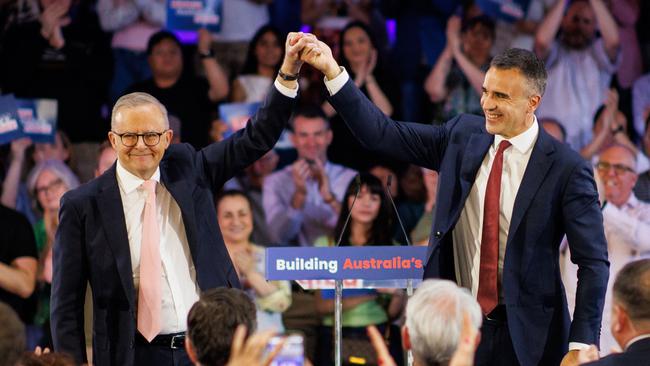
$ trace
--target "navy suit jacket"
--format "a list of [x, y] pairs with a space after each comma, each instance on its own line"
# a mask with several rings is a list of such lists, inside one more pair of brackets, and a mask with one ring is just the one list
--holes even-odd
[[[558, 364], [568, 348], [568, 341], [598, 344], [601, 318], [608, 277], [607, 249], [596, 187], [590, 166], [579, 155], [551, 137], [541, 128], [515, 200], [504, 261], [502, 288], [511, 336], [519, 362], [523, 365]], [[471, 115], [461, 115], [440, 126], [393, 121], [376, 108], [349, 80], [344, 87], [329, 99], [363, 146], [378, 153], [438, 171], [439, 175], [437, 202], [424, 277], [456, 280], [453, 247], [464, 243], [453, 243], [452, 234], [483, 160], [495, 137], [486, 131], [484, 118]], [[559, 244], [566, 233], [571, 247], [572, 260], [579, 265], [577, 297], [573, 323], [569, 326], [570, 319], [559, 268]]]
[[[133, 365], [134, 339], [136, 332], [136, 297], [133, 280], [129, 245], [122, 204], [114, 166], [103, 175], [76, 189], [65, 194], [61, 201], [60, 220], [53, 252], [53, 276], [51, 302], [51, 326], [55, 350], [71, 353], [78, 362], [86, 359], [84, 330], [84, 302], [86, 283], [91, 283], [93, 303], [93, 352], [95, 365]], [[170, 193], [180, 207], [200, 291], [220, 286], [241, 287], [219, 230], [214, 204], [214, 196], [226, 181], [237, 172], [258, 159], [274, 146], [290, 116], [294, 101], [272, 87], [266, 101], [245, 128], [222, 142], [212, 144], [197, 152], [188, 144], [170, 145], [160, 163], [161, 182]]]
[[646, 338], [632, 343], [624, 353], [612, 354], [592, 363], [585, 364], [585, 366], [650, 366], [650, 338]]

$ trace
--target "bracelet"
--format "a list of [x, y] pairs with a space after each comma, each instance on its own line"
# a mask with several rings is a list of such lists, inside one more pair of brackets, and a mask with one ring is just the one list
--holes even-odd
[[285, 73], [281, 70], [278, 71], [278, 76], [284, 80], [287, 81], [294, 81], [298, 79], [299, 74], [287, 74]]
[[211, 49], [206, 53], [204, 53], [199, 51], [198, 54], [200, 59], [203, 59], [210, 58], [214, 57], [214, 53], [212, 49]]

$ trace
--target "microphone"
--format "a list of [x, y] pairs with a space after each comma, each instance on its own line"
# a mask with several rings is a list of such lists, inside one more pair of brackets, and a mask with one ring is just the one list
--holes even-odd
[[[346, 229], [349, 223], [350, 218], [351, 218], [352, 209], [360, 193], [361, 183], [360, 176], [358, 173], [355, 178], [356, 192], [352, 203], [350, 206], [346, 219], [342, 228], [335, 246], [339, 247]], [[342, 202], [343, 205], [346, 204], [346, 197], [344, 197], [344, 202]]]
[[391, 189], [393, 174], [389, 174], [387, 179], [387, 183], [385, 188], [385, 192], [390, 202], [398, 221], [399, 225], [404, 236], [407, 244], [408, 246], [412, 246], [411, 242], [408, 235], [407, 234], [400, 216], [395, 204], [395, 203], [390, 192], [390, 187]]

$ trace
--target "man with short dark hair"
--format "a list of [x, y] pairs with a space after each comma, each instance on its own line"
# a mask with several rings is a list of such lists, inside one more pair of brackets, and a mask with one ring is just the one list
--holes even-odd
[[185, 347], [190, 358], [195, 365], [225, 366], [229, 358], [233, 336], [238, 325], [245, 325], [249, 335], [255, 332], [256, 326], [256, 309], [254, 304], [247, 294], [239, 289], [227, 288], [216, 288], [204, 292], [198, 301], [193, 305], [188, 314], [187, 325], [187, 335]]
[[[301, 54], [304, 60], [324, 73], [330, 102], [363, 145], [374, 152], [440, 172], [435, 217], [424, 274], [425, 278], [439, 277], [455, 281], [476, 296], [484, 314], [481, 343], [477, 351], [477, 365], [577, 365], [577, 348], [597, 343], [608, 274], [607, 249], [596, 187], [590, 166], [575, 151], [551, 137], [540, 127], [534, 114], [542, 98], [547, 76], [543, 63], [530, 52], [520, 49], [509, 49], [493, 59], [483, 81], [481, 103], [486, 118], [470, 115], [460, 115], [440, 126], [395, 121], [386, 116], [365, 98], [332, 56], [329, 47], [310, 35], [304, 35], [310, 39]], [[560, 240], [567, 234], [575, 261], [580, 268], [575, 318], [570, 321], [558, 265]]]
[[[584, 364], [591, 366], [619, 366], [646, 365], [650, 364], [650, 259], [643, 259], [629, 263], [618, 273], [613, 288], [613, 300], [611, 316], [611, 331], [623, 351], [622, 353], [612, 354], [592, 363]], [[593, 357], [597, 360], [597, 353]]]

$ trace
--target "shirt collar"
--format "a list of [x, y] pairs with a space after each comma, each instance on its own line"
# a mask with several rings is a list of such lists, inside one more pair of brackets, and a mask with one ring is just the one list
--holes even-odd
[[627, 206], [631, 208], [634, 208], [638, 206], [639, 202], [638, 198], [635, 196], [634, 192], [631, 192], [630, 196], [625, 204], [625, 206]]
[[[123, 167], [118, 159], [116, 166], [116, 174], [118, 179], [118, 183], [123, 190], [125, 194], [129, 194], [141, 186], [144, 182], [144, 180], [128, 171]], [[156, 181], [158, 184], [160, 181], [160, 170], [157, 166], [156, 170], [150, 179]]]
[[494, 148], [497, 149], [501, 141], [507, 140], [511, 143], [514, 148], [522, 154], [528, 153], [533, 146], [538, 136], [539, 132], [539, 127], [536, 116], [533, 114], [533, 123], [527, 130], [520, 134], [514, 137], [507, 139], [500, 135], [495, 135], [494, 144]]
[[633, 338], [629, 341], [627, 343], [624, 348], [624, 350], [626, 350], [634, 343], [643, 339], [650, 338], [650, 334], [644, 334]]

